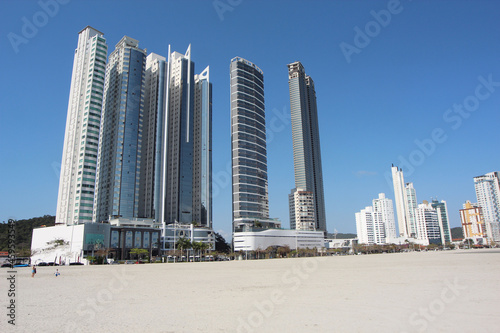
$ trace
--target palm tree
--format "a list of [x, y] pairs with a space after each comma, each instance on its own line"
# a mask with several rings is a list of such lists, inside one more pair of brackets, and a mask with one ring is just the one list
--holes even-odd
[[178, 249], [181, 250], [181, 256], [183, 250], [186, 250], [186, 258], [187, 256], [187, 250], [193, 246], [190, 240], [185, 237], [181, 237], [177, 242], [177, 244], [176, 244]]

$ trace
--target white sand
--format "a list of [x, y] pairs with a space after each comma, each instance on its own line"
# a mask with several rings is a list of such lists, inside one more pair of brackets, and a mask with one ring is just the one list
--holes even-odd
[[35, 278], [31, 278], [31, 268], [17, 268], [16, 329], [12, 330], [7, 323], [7, 268], [1, 268], [0, 300], [2, 309], [0, 331], [36, 332], [420, 332], [460, 332], [499, 331], [498, 312], [500, 297], [500, 250], [455, 251], [291, 259], [197, 263], [59, 267], [62, 276], [54, 277], [55, 267], [39, 267]]

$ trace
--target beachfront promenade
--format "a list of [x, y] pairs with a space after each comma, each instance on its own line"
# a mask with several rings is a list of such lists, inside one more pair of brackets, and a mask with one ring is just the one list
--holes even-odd
[[484, 249], [413, 253], [407, 253], [222, 262], [132, 265], [83, 266], [59, 267], [60, 277], [54, 277], [55, 267], [39, 267], [35, 278], [31, 278], [31, 268], [17, 268], [16, 329], [9, 328], [6, 317], [7, 268], [1, 269], [2, 316], [0, 331], [37, 332], [422, 332], [461, 332], [498, 331], [498, 306], [500, 302], [500, 249]]

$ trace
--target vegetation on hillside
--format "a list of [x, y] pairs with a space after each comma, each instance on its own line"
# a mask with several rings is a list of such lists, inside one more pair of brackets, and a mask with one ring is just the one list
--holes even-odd
[[[15, 230], [16, 236], [15, 247], [17, 256], [21, 257], [25, 257], [30, 256], [30, 252], [32, 236], [32, 230], [39, 227], [44, 226], [55, 226], [55, 216], [47, 215], [42, 216], [44, 217], [37, 217], [29, 219], [21, 220], [16, 220], [15, 225]], [[9, 228], [8, 221], [4, 221], [4, 223], [0, 223], [0, 251], [8, 251], [8, 234]]]

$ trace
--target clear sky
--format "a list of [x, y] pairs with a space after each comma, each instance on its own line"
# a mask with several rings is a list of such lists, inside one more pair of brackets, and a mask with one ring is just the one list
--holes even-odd
[[270, 215], [282, 219], [284, 228], [289, 226], [288, 194], [294, 186], [293, 160], [288, 87], [287, 64], [299, 60], [315, 82], [318, 106], [328, 231], [356, 232], [354, 213], [368, 205], [381, 192], [394, 199], [392, 184], [386, 177], [393, 163], [403, 168], [406, 182], [413, 182], [419, 203], [434, 197], [447, 201], [452, 227], [461, 225], [458, 211], [466, 200], [476, 201], [472, 177], [500, 169], [498, 147], [500, 140], [500, 1], [287, 1], [283, 0], [157, 1], [65, 1], [56, 8], [51, 0], [40, 1], [53, 4], [45, 7], [34, 1], [2, 0], [0, 4], [1, 113], [0, 124], [1, 162], [0, 221], [55, 214], [73, 56], [79, 31], [89, 25], [105, 33], [110, 53], [124, 34], [137, 39], [141, 48], [166, 56], [168, 47], [183, 53], [192, 43], [192, 57], [199, 74], [208, 64], [213, 85], [213, 115], [214, 229], [230, 234], [231, 225], [229, 64], [232, 57], [239, 56], [256, 63], [264, 72], [266, 108], [268, 128], [268, 166]]

